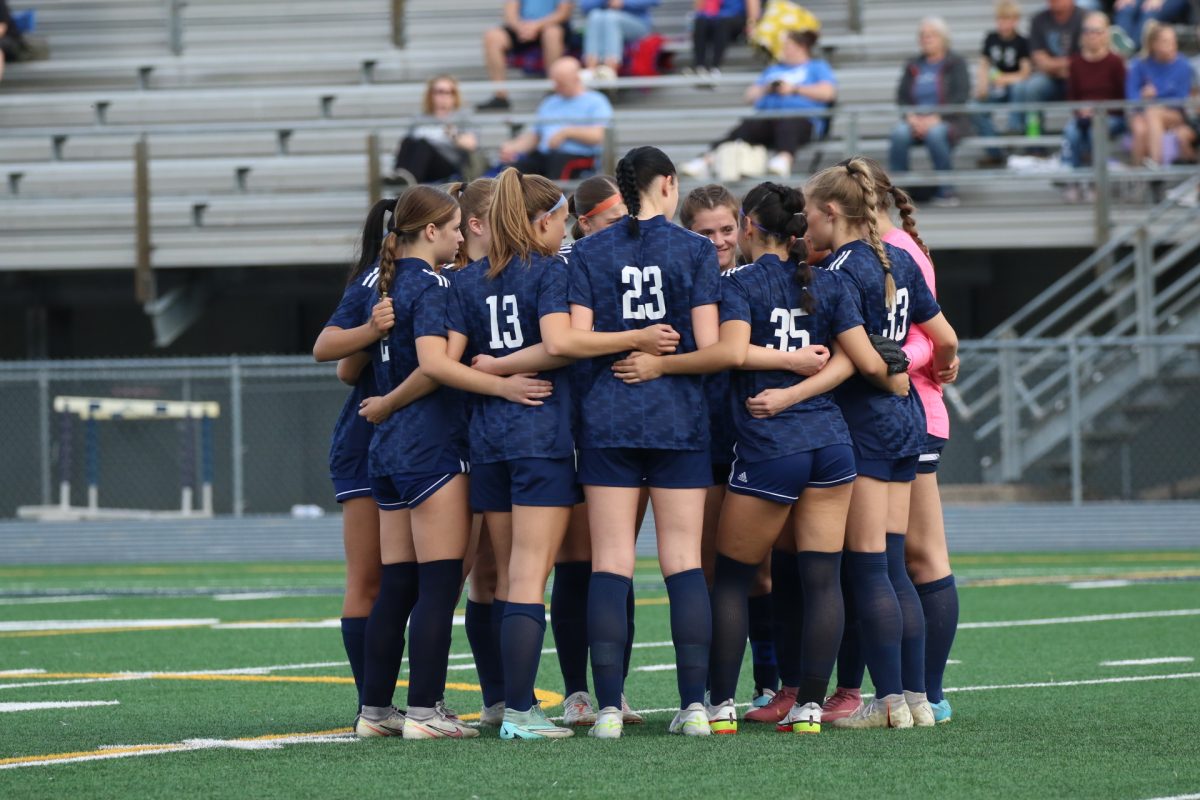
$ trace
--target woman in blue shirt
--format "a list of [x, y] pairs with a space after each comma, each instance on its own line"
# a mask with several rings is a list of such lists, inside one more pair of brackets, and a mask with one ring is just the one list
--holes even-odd
[[[919, 604], [901, 606], [895, 586], [910, 581], [904, 566], [903, 551], [911, 482], [915, 479], [917, 460], [925, 445], [926, 420], [916, 393], [902, 398], [882, 391], [858, 376], [839, 386], [836, 397], [852, 437], [857, 473], [846, 529], [846, 560], [859, 620], [863, 656], [876, 687], [876, 698], [850, 716], [833, 722], [834, 727], [905, 727], [934, 724], [933, 712], [924, 694], [924, 620]], [[913, 260], [904, 251], [881, 242], [875, 215], [880, 205], [869, 165], [861, 159], [852, 159], [814, 175], [805, 186], [810, 237], [817, 248], [834, 250], [826, 267], [841, 278], [864, 321], [867, 332], [904, 344], [912, 324], [920, 324], [934, 344], [934, 362], [939, 371], [951, 364], [957, 352], [957, 340]]]
[[1196, 156], [1195, 149], [1196, 133], [1188, 123], [1182, 104], [1192, 93], [1193, 73], [1188, 60], [1179, 54], [1176, 34], [1172, 27], [1155, 21], [1146, 24], [1143, 35], [1144, 47], [1141, 55], [1130, 63], [1126, 78], [1126, 97], [1130, 100], [1149, 100], [1162, 102], [1134, 112], [1130, 121], [1133, 139], [1131, 155], [1133, 164], [1139, 166], [1148, 159], [1155, 164], [1165, 164], [1163, 141], [1166, 134], [1173, 133], [1179, 142], [1181, 160], [1193, 161]]
[[[817, 40], [817, 33], [809, 31], [791, 31], [785, 39], [780, 61], [768, 67], [746, 92], [746, 99], [759, 112], [797, 112], [826, 109], [837, 100], [837, 84], [833, 70], [826, 61], [812, 58], [812, 52]], [[746, 118], [724, 137], [712, 143], [709, 152], [684, 164], [679, 171], [691, 177], [705, 179], [711, 175], [718, 147], [728, 142], [741, 141], [751, 145], [765, 147], [771, 154], [767, 167], [769, 173], [781, 176], [790, 175], [795, 152], [812, 140], [821, 138], [827, 128], [827, 118], [820, 116], [802, 116], [774, 117], [760, 115]], [[738, 176], [720, 175], [721, 180], [736, 180]]]

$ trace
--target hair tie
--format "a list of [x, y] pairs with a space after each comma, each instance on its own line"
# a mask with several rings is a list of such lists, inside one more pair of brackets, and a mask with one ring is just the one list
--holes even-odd
[[619, 192], [617, 192], [595, 206], [589, 211], [581, 215], [577, 215], [577, 219], [581, 220], [590, 218], [595, 215], [611, 208], [623, 201]]

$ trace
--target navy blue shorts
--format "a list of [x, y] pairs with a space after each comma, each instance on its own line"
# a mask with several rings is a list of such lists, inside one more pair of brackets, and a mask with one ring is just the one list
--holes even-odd
[[911, 456], [895, 459], [871, 459], [862, 457], [861, 453], [856, 446], [854, 450], [857, 471], [858, 475], [886, 482], [910, 482], [915, 480], [917, 470], [918, 456]]
[[372, 487], [370, 479], [364, 469], [360, 477], [348, 478], [332, 478], [336, 502], [341, 503], [355, 498], [372, 496]]
[[692, 488], [706, 488], [712, 484], [712, 465], [708, 449], [691, 451], [644, 448], [586, 448], [579, 450], [579, 484], [586, 485], [621, 487]]
[[473, 511], [511, 511], [512, 505], [556, 507], [569, 507], [583, 501], [576, 477], [575, 456], [562, 458], [526, 458], [500, 462], [473, 465], [470, 484], [470, 500]]
[[839, 444], [753, 463], [734, 460], [727, 485], [730, 491], [788, 505], [794, 503], [806, 488], [829, 488], [853, 482], [857, 475], [853, 449], [849, 445]]
[[730, 462], [720, 463], [714, 462], [712, 465], [712, 481], [711, 485], [716, 486], [724, 485], [728, 480], [730, 476], [731, 466]]
[[391, 511], [415, 508], [457, 475], [470, 471], [470, 465], [461, 461], [462, 468], [454, 471], [427, 473], [401, 473], [388, 476], [371, 478], [371, 493], [381, 511]]
[[943, 449], [949, 440], [928, 434], [924, 452], [918, 457], [917, 474], [936, 474], [940, 465]]

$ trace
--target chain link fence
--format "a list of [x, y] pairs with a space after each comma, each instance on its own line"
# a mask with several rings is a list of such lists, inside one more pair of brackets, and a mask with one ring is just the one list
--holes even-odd
[[[0, 430], [6, 455], [0, 462], [0, 517], [14, 517], [22, 507], [86, 509], [92, 503], [102, 516], [118, 511], [176, 515], [190, 503], [194, 513], [203, 513], [204, 483], [211, 483], [211, 512], [220, 515], [311, 513], [335, 510], [327, 469], [330, 432], [348, 391], [335, 377], [333, 368], [299, 356], [16, 363], [0, 365]], [[982, 500], [1163, 500], [1200, 498], [1200, 423], [1192, 409], [1200, 383], [1200, 335], [1147, 338], [963, 342], [961, 382], [946, 394], [952, 417], [952, 438], [939, 476], [950, 498]], [[56, 411], [56, 398], [120, 399], [126, 408], [161, 406], [170, 401], [217, 404], [215, 418], [131, 414], [88, 421], [87, 414]]]

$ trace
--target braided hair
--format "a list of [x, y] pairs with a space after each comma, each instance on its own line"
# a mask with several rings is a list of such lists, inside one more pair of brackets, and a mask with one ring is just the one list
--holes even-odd
[[880, 208], [878, 192], [866, 161], [858, 156], [821, 171], [811, 178], [806, 186], [806, 195], [811, 203], [827, 203], [831, 201], [838, 203], [844, 217], [865, 223], [868, 243], [879, 261], [885, 276], [885, 305], [890, 309], [895, 303], [896, 287], [891, 264], [880, 236], [876, 215]]
[[630, 236], [636, 238], [641, 234], [638, 218], [641, 208], [641, 196], [649, 187], [655, 178], [661, 176], [674, 176], [676, 172], [675, 166], [668, 156], [659, 149], [652, 146], [644, 146], [631, 149], [618, 163], [615, 172], [618, 188], [629, 213], [628, 228]]
[[916, 209], [910, 195], [904, 190], [894, 185], [881, 165], [873, 159], [865, 157], [859, 158], [867, 164], [876, 185], [876, 193], [880, 203], [879, 210], [884, 213], [890, 206], [894, 206], [899, 213], [902, 228], [920, 248], [925, 255], [932, 260], [930, 252], [918, 233], [914, 214]]
[[393, 214], [397, 202], [397, 198], [385, 198], [376, 202], [369, 211], [362, 230], [358, 247], [356, 261], [351, 267], [347, 279], [347, 285], [353, 282], [375, 263], [379, 256], [385, 233], [385, 226], [390, 225], [389, 217]]
[[815, 302], [810, 290], [812, 279], [812, 269], [806, 260], [807, 250], [804, 239], [807, 228], [804, 194], [798, 190], [771, 182], [764, 182], [750, 190], [744, 198], [742, 210], [745, 216], [758, 225], [765, 235], [778, 242], [788, 246], [789, 259], [797, 264], [796, 278], [802, 288], [801, 307], [806, 313], [812, 313], [815, 308]]

